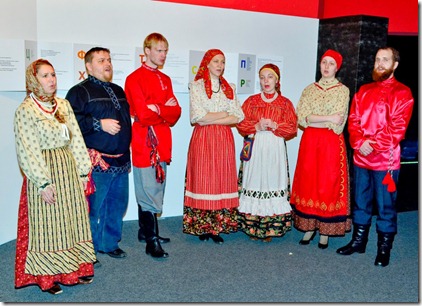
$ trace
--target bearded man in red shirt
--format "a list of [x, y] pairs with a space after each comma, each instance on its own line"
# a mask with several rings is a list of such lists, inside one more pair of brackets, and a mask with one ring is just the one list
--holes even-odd
[[352, 239], [349, 244], [337, 250], [339, 254], [365, 253], [372, 216], [372, 204], [374, 198], [378, 209], [378, 215], [376, 219], [376, 229], [378, 236], [378, 250], [374, 265], [379, 266], [388, 266], [390, 258], [390, 252], [397, 230], [397, 213], [395, 204], [397, 195], [396, 184], [398, 180], [400, 165], [400, 142], [404, 137], [411, 117], [414, 101], [411, 91], [408, 87], [396, 80], [394, 73], [399, 64], [400, 59], [399, 52], [390, 46], [377, 50], [372, 77], [375, 82], [363, 85], [355, 95], [351, 104], [348, 126], [351, 146], [354, 150], [353, 160], [354, 164], [354, 180], [355, 204], [353, 210], [353, 223], [354, 227]]

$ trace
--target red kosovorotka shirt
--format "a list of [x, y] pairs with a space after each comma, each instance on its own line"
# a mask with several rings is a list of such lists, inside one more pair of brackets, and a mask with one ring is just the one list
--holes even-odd
[[[181, 115], [181, 108], [179, 104], [175, 106], [165, 106], [165, 103], [171, 98], [177, 100], [173, 92], [171, 80], [169, 77], [157, 69], [141, 64], [143, 65], [128, 76], [125, 83], [125, 91], [130, 107], [130, 112], [134, 120], [132, 127], [132, 161], [134, 166], [140, 168], [151, 167], [150, 157], [151, 147], [147, 147], [147, 140], [148, 126], [153, 126], [158, 142], [158, 152], [160, 156], [160, 161], [169, 164], [172, 156], [172, 139], [170, 127], [175, 125]], [[150, 110], [146, 105], [154, 103], [159, 111], [158, 113]]]
[[[351, 146], [354, 150], [354, 164], [362, 168], [373, 170], [396, 170], [400, 168], [400, 141], [404, 138], [407, 127], [411, 117], [414, 101], [412, 94], [409, 88], [393, 77], [381, 82], [375, 82], [361, 86], [359, 90], [354, 96], [350, 110], [348, 125], [349, 137]], [[371, 145], [375, 150], [367, 156], [360, 155], [359, 149], [367, 138], [377, 142]], [[390, 166], [390, 152], [392, 152], [392, 162]]]
[[293, 138], [297, 133], [297, 116], [293, 105], [291, 101], [285, 97], [280, 95], [271, 103], [265, 102], [262, 99], [260, 94], [256, 94], [246, 99], [242, 106], [245, 117], [246, 118], [237, 125], [237, 129], [242, 136], [245, 136], [256, 133], [255, 125], [262, 118], [270, 119], [278, 124], [277, 129], [273, 132], [275, 136], [282, 137], [287, 140]]

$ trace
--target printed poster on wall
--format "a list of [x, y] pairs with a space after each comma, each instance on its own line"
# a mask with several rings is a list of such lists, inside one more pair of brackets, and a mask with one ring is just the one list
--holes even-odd
[[192, 82], [194, 79], [197, 73], [200, 66], [201, 61], [205, 53], [205, 51], [190, 50], [189, 53], [189, 82]]
[[25, 72], [26, 68], [25, 57], [25, 40], [6, 39], [2, 39], [0, 42], [0, 91], [25, 91]]
[[166, 60], [164, 65], [162, 68], [162, 72], [166, 74], [171, 78], [173, 90], [176, 93], [188, 93], [188, 85], [189, 71], [188, 73], [189, 65], [189, 52], [187, 51], [172, 50], [168, 52]]
[[53, 66], [55, 70], [57, 79], [57, 90], [69, 90], [74, 84], [74, 67], [72, 54], [73, 52], [73, 43], [46, 42], [38, 42], [38, 48], [37, 48], [39, 57], [48, 60]]
[[134, 70], [138, 69], [145, 60], [145, 55], [142, 47], [135, 47], [134, 65]]
[[239, 54], [238, 63], [237, 93], [242, 94], [255, 94], [255, 78], [257, 74], [256, 71], [256, 56], [248, 54]]
[[38, 59], [38, 54], [37, 47], [38, 43], [35, 41], [25, 41], [25, 70], [28, 66], [28, 65], [37, 59]]
[[129, 74], [133, 72], [134, 68], [133, 48], [129, 47], [121, 47], [115, 46], [109, 48], [113, 67], [113, 77], [112, 82], [119, 85], [124, 88], [126, 78]]
[[86, 52], [92, 48], [96, 46], [97, 45], [83, 44], [74, 44], [73, 47], [73, 57], [72, 55], [74, 66], [74, 76], [73, 85], [74, 85], [86, 79], [87, 77], [87, 73], [85, 68], [84, 59]]

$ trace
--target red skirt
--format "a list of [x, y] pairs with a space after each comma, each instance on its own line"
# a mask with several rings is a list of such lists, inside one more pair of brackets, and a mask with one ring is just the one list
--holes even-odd
[[184, 205], [191, 208], [206, 210], [218, 210], [230, 208], [236, 208], [239, 206], [237, 181], [237, 175], [234, 139], [231, 127], [222, 125], [217, 125], [201, 126], [197, 125], [194, 129], [190, 142], [187, 161], [185, 194], [184, 199]]
[[295, 215], [305, 219], [315, 219], [321, 222], [328, 223], [334, 223], [345, 222], [350, 216], [350, 202], [348, 168], [346, 149], [343, 134], [338, 135], [331, 130], [323, 128], [317, 128], [307, 127], [304, 132], [301, 140], [295, 174], [293, 180], [291, 202]]

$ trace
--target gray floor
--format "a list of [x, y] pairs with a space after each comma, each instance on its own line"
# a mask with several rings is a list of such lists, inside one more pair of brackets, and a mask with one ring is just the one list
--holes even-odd
[[281, 238], [269, 243], [251, 241], [241, 232], [223, 236], [226, 242], [222, 245], [199, 241], [197, 237], [181, 233], [181, 217], [173, 217], [160, 220], [161, 235], [172, 238], [172, 242], [164, 246], [170, 257], [164, 260], [157, 260], [145, 255], [145, 245], [138, 242], [136, 237], [137, 221], [128, 221], [124, 223], [124, 235], [120, 247], [128, 252], [128, 257], [124, 259], [115, 259], [100, 253], [98, 257], [103, 266], [96, 269], [94, 282], [89, 285], [63, 286], [63, 293], [56, 296], [41, 292], [37, 285], [15, 290], [14, 285], [14, 268], [15, 240], [0, 246], [1, 263], [0, 268], [0, 301], [5, 302], [158, 302], [178, 302], [182, 303], [197, 302], [251, 302], [255, 303], [268, 302], [280, 303], [285, 302], [408, 302], [415, 303], [419, 302], [419, 239], [418, 211], [399, 213], [399, 232], [394, 243], [390, 265], [384, 268], [374, 266], [376, 251], [376, 233], [373, 225], [366, 253], [343, 256], [336, 254], [335, 250], [350, 241], [351, 234], [338, 238], [331, 238], [329, 247], [323, 251], [317, 247], [318, 235], [310, 245], [304, 246], [297, 244], [303, 234], [294, 229]]

